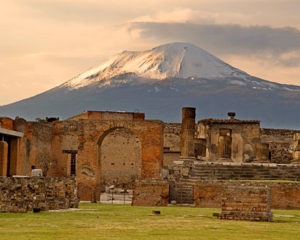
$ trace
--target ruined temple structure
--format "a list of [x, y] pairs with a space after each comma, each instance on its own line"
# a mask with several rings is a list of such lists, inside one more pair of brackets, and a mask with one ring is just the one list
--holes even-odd
[[[158, 202], [163, 203], [174, 200], [191, 203], [200, 202], [194, 198], [197, 194], [196, 188], [185, 185], [185, 191], [191, 194], [191, 199], [185, 200], [175, 196], [183, 196], [181, 186], [183, 180], [234, 179], [264, 179], [271, 176], [276, 179], [294, 179], [299, 176], [300, 170], [297, 164], [300, 160], [300, 131], [291, 130], [265, 129], [260, 128], [260, 122], [256, 120], [238, 120], [233, 112], [228, 114], [228, 119], [202, 119], [196, 123], [196, 108], [182, 108], [182, 123], [167, 123], [157, 120], [147, 120], [143, 113], [97, 111], [88, 111], [62, 121], [55, 118], [46, 118], [45, 120], [27, 121], [21, 118], [12, 119], [4, 117], [0, 118], [0, 176], [30, 176], [32, 167], [42, 169], [44, 175], [48, 177], [63, 177], [76, 176], [79, 200], [99, 201], [101, 193], [113, 186], [125, 189], [133, 189], [136, 180], [140, 180], [139, 189], [140, 195], [135, 194], [134, 199], [142, 204], [143, 188], [152, 189], [148, 196], [155, 196], [155, 188], [157, 192], [157, 199], [164, 197]], [[144, 200], [151, 203], [151, 198], [146, 198], [144, 193]]]
[[277, 129], [264, 129], [260, 127], [260, 121], [256, 120], [240, 120], [235, 118], [235, 112], [229, 112], [227, 119], [215, 119], [209, 118], [200, 120], [195, 124], [195, 108], [182, 108], [182, 124], [165, 124], [164, 133], [164, 164], [172, 163], [180, 158], [183, 160], [193, 159], [201, 161], [217, 162], [248, 163], [274, 163], [285, 164], [299, 162], [300, 135], [300, 131], [295, 130]]

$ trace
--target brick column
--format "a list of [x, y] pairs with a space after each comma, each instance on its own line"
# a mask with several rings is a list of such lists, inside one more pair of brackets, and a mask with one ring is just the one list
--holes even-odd
[[4, 141], [0, 141], [0, 176], [6, 176], [7, 174], [7, 170], [8, 154], [8, 143]]
[[195, 135], [195, 115], [196, 109], [194, 108], [182, 108], [182, 114], [181, 135], [181, 158], [195, 159], [195, 145], [194, 141]]

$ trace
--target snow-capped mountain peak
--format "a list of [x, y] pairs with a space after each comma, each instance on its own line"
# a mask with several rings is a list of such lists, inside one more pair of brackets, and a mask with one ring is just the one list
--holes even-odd
[[191, 44], [185, 43], [171, 43], [145, 51], [125, 51], [117, 55], [108, 61], [89, 70], [57, 87], [35, 96], [4, 106], [0, 107], [0, 114], [4, 116], [19, 116], [32, 119], [39, 117], [54, 116], [65, 118], [87, 110], [118, 111], [141, 111], [146, 113], [148, 119], [159, 119], [174, 122], [180, 121], [180, 110], [182, 106], [193, 106], [201, 110], [200, 117], [224, 118], [224, 113], [231, 111], [237, 112], [242, 119], [259, 119], [266, 127], [294, 128], [299, 129], [300, 115], [299, 111], [300, 105], [300, 86], [286, 85], [264, 80], [248, 74], [227, 64], [203, 50]]
[[151, 80], [163, 80], [169, 78], [187, 78], [191, 77], [211, 79], [217, 79], [236, 75], [245, 74], [241, 71], [229, 65], [200, 48], [190, 43], [185, 43], [177, 42], [159, 46], [150, 50], [142, 51], [124, 51], [103, 64], [97, 66], [83, 73], [62, 85], [71, 88], [79, 88], [99, 82], [100, 85], [110, 85], [113, 77], [124, 74], [131, 73], [141, 78]]

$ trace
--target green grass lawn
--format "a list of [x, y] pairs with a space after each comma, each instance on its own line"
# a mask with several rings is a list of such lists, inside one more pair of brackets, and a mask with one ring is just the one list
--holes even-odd
[[[215, 212], [220, 212], [220, 209], [209, 209], [185, 207], [135, 207], [124, 205], [111, 205], [101, 204], [81, 203], [79, 210], [71, 211], [31, 213], [20, 214], [6, 213], [0, 213], [0, 239], [22, 240], [25, 239], [36, 240], [47, 239], [80, 239], [84, 240], [97, 239], [200, 239], [222, 240], [227, 239], [233, 240], [238, 239], [253, 239], [257, 240], [264, 239], [278, 239], [282, 240], [293, 239], [300, 239], [300, 211], [292, 210], [273, 210], [274, 218], [274, 222], [261, 222], [231, 221], [219, 220], [211, 215]], [[152, 210], [160, 210], [162, 215], [152, 215]]]

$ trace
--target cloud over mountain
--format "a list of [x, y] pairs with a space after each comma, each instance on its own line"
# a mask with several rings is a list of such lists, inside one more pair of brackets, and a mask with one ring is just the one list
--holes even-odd
[[[211, 49], [220, 54], [252, 54], [256, 54], [260, 55], [265, 54], [269, 54], [275, 57], [281, 57], [282, 64], [285, 64], [288, 60], [286, 55], [284, 59], [284, 54], [296, 52], [300, 52], [300, 30], [293, 28], [274, 28], [266, 26], [247, 26], [228, 24], [206, 24], [184, 23], [170, 23], [148, 22], [133, 22], [128, 29], [130, 31], [138, 31], [140, 35], [140, 38], [154, 38], [167, 40], [176, 38], [184, 41], [196, 43], [206, 49]], [[294, 58], [295, 64], [300, 64], [300, 59]]]

